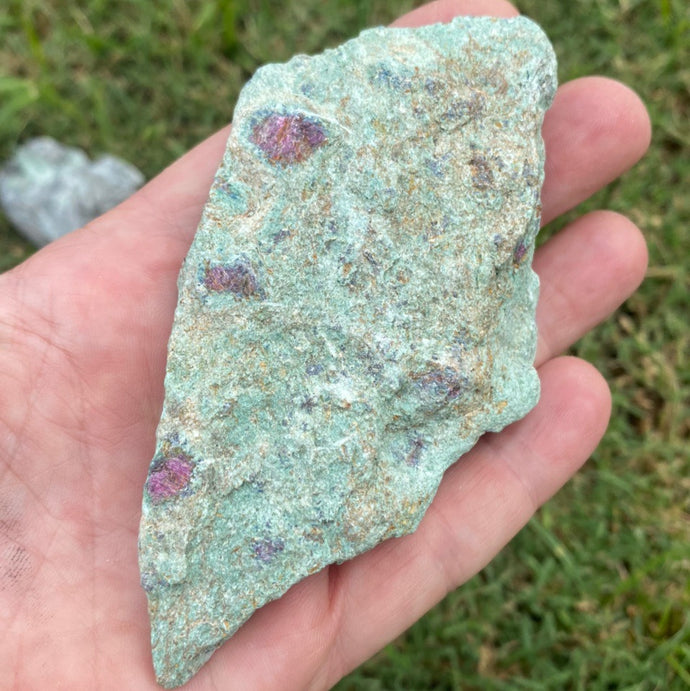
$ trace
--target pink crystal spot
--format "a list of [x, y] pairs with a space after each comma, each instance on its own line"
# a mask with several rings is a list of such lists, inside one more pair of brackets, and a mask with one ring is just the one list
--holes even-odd
[[271, 113], [259, 121], [254, 125], [250, 139], [255, 144], [263, 151], [272, 162], [285, 165], [304, 161], [312, 154], [314, 150], [325, 143], [327, 138], [323, 128], [318, 121], [302, 114], [285, 114]]
[[163, 501], [179, 494], [187, 485], [190, 479], [194, 465], [191, 459], [181, 454], [174, 457], [165, 459], [155, 465], [149, 475], [146, 485], [149, 495], [154, 503]]
[[516, 246], [514, 251], [513, 258], [514, 263], [516, 266], [520, 264], [525, 256], [527, 251], [527, 247], [522, 239]]
[[255, 558], [262, 563], [270, 563], [276, 555], [283, 551], [285, 545], [282, 539], [278, 539], [262, 538], [264, 539], [253, 539], [252, 548]]
[[239, 297], [248, 297], [254, 294], [259, 290], [259, 286], [257, 278], [250, 265], [244, 261], [239, 261], [227, 266], [221, 265], [207, 267], [204, 278], [204, 284], [209, 291], [218, 292], [230, 292]]

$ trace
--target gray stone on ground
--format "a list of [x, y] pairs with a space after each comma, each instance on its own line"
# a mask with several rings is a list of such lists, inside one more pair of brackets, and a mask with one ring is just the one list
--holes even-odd
[[154, 667], [159, 681], [167, 687], [183, 684], [254, 611], [309, 574], [367, 551], [383, 540], [414, 531], [433, 498], [445, 469], [471, 448], [485, 431], [497, 431], [526, 414], [538, 400], [539, 384], [535, 368], [537, 278], [530, 266], [539, 223], [544, 151], [539, 129], [556, 87], [556, 60], [545, 34], [528, 19], [459, 18], [450, 24], [411, 29], [374, 29], [334, 50], [261, 68], [241, 92], [228, 145], [178, 282], [179, 300], [169, 345], [164, 405], [144, 495], [140, 539], [141, 580], [149, 599]]
[[39, 137], [27, 141], [19, 147], [12, 158], [0, 171], [0, 203], [9, 219], [23, 235], [37, 246], [42, 246], [86, 224], [125, 200], [144, 183], [144, 175], [132, 165], [117, 157], [106, 154], [91, 161], [82, 150], [62, 145], [50, 137]]

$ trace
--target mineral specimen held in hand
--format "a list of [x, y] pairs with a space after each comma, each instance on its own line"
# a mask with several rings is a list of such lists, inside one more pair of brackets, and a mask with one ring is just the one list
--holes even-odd
[[536, 338], [534, 315], [539, 282], [530, 266], [539, 220], [544, 153], [539, 127], [555, 92], [555, 58], [542, 30], [527, 19], [460, 18], [449, 24], [413, 29], [373, 29], [333, 51], [261, 68], [241, 93], [227, 149], [179, 280], [179, 300], [170, 342], [164, 407], [157, 434], [157, 447], [145, 487], [140, 538], [141, 577], [149, 600], [154, 665], [159, 682], [170, 687], [184, 683], [259, 606], [279, 597], [294, 583], [329, 564], [351, 558], [387, 538], [413, 532], [432, 499], [445, 469], [473, 446], [483, 431], [496, 431], [529, 412], [538, 399], [538, 379], [533, 366]]

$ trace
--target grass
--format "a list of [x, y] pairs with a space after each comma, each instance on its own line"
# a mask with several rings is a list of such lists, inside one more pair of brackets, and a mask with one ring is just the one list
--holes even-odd
[[[572, 349], [602, 370], [614, 390], [614, 412], [609, 431], [587, 468], [534, 518], [525, 530], [481, 574], [447, 598], [405, 634], [340, 683], [339, 689], [671, 689], [690, 689], [690, 332], [688, 328], [690, 197], [685, 188], [690, 175], [690, 11], [685, 0], [581, 0], [564, 3], [517, 0], [518, 7], [544, 25], [559, 55], [561, 81], [596, 72], [625, 81], [639, 92], [648, 105], [655, 126], [652, 148], [644, 162], [582, 207], [608, 207], [627, 213], [648, 235], [651, 261], [647, 281], [622, 309]], [[366, 25], [386, 22], [413, 4], [388, 0], [291, 0], [281, 3], [256, 0], [142, 3], [137, 0], [52, 0], [8, 0], [0, 23], [0, 160], [8, 157], [16, 144], [28, 137], [45, 133], [95, 154], [106, 150], [132, 161], [150, 176], [229, 119], [239, 88], [260, 63], [285, 60], [295, 52], [316, 52], [356, 33]], [[18, 263], [33, 251], [0, 217], [0, 271]]]

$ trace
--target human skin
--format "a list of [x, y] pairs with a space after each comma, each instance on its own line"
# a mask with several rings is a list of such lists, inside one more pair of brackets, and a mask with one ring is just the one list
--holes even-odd
[[[227, 128], [197, 146], [122, 205], [82, 229], [44, 248], [17, 268], [0, 276], [0, 631], [0, 689], [155, 689], [145, 595], [138, 582], [137, 539], [142, 489], [154, 447], [154, 433], [162, 405], [166, 350], [176, 302], [176, 277], [193, 235], [228, 133]], [[540, 402], [528, 416], [498, 434], [488, 434], [445, 475], [437, 495], [416, 533], [389, 541], [344, 564], [327, 568], [295, 585], [285, 596], [259, 610], [184, 688], [189, 689], [326, 689], [416, 621], [425, 611], [484, 567], [533, 515], [584, 463], [604, 433], [611, 408], [608, 386], [592, 365], [560, 353], [619, 306], [643, 279], [647, 256], [641, 232], [624, 216], [601, 210], [576, 219], [537, 251], [533, 265], [542, 282], [537, 314], [539, 341], [536, 363], [543, 388]], [[546, 178], [542, 194], [544, 223], [576, 205], [635, 163], [649, 146], [650, 126], [643, 104], [628, 88], [612, 80], [592, 76], [562, 85], [545, 120]], [[447, 20], [458, 14], [516, 15], [516, 10], [503, 0], [441, 0], [418, 9], [395, 22], [406, 27]]]

